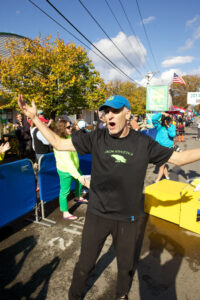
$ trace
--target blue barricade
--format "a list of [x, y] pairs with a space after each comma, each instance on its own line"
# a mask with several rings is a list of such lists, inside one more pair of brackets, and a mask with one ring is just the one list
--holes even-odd
[[149, 129], [141, 131], [142, 133], [149, 136], [153, 139], [155, 140], [157, 134], [157, 130], [154, 128], [150, 129]]
[[8, 223], [16, 219], [33, 210], [37, 202], [36, 191], [35, 177], [31, 161], [28, 159], [26, 159], [0, 165], [0, 201], [1, 205], [0, 214], [0, 226], [6, 225]]
[[46, 202], [48, 202], [58, 198], [60, 189], [60, 185], [59, 178], [57, 171], [55, 157], [54, 158], [54, 153], [47, 153], [49, 154], [44, 154], [41, 158], [39, 164], [38, 179], [39, 183], [39, 187], [40, 199]]
[[[58, 173], [57, 172], [56, 163], [54, 155], [54, 153], [47, 153], [49, 154], [44, 154], [41, 158], [40, 162], [40, 166], [38, 174], [39, 186], [40, 190], [40, 199], [46, 202], [52, 201], [53, 200], [59, 197], [60, 186]], [[91, 174], [91, 156], [92, 155], [88, 154], [83, 156], [79, 156], [80, 166], [81, 171], [86, 175], [87, 174]], [[73, 190], [75, 187], [74, 181], [71, 188]]]

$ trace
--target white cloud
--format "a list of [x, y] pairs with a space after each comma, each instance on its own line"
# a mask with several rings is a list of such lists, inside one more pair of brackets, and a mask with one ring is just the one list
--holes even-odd
[[[143, 19], [143, 24], [147, 24], [153, 22], [155, 20], [155, 16], [150, 16], [147, 18]], [[142, 22], [141, 23], [142, 25]]]
[[187, 21], [186, 23], [186, 27], [192, 27], [194, 24], [195, 23], [198, 21], [199, 17], [199, 15], [197, 15], [192, 19]]
[[200, 37], [200, 26], [196, 28], [193, 38], [195, 39], [193, 40], [198, 40]]
[[179, 50], [183, 51], [182, 50], [184, 51], [185, 50], [191, 49], [193, 47], [194, 41], [193, 39], [188, 39], [187, 41], [186, 39], [185, 45], [179, 48]]
[[194, 33], [192, 37], [192, 38], [187, 39], [185, 45], [179, 48], [179, 50], [187, 50], [192, 48], [194, 44], [200, 37], [200, 27], [199, 25], [196, 29], [195, 27]]
[[22, 11], [18, 10], [17, 9], [16, 14], [20, 14], [21, 12]]
[[167, 59], [162, 62], [162, 67], [169, 67], [180, 64], [184, 64], [192, 62], [194, 59], [194, 57], [190, 56], [178, 56], [174, 57]]
[[[113, 41], [121, 51], [136, 68], [139, 69], [144, 65], [146, 56], [146, 50], [140, 40], [134, 36], [126, 36], [123, 32], [119, 32], [117, 36], [112, 39]], [[128, 63], [126, 59], [122, 56], [115, 46], [112, 43], [109, 39], [103, 39], [93, 44], [97, 47], [97, 48], [122, 70], [129, 76], [132, 77], [131, 74], [136, 72], [135, 68]], [[101, 59], [90, 50], [89, 55], [92, 60], [94, 64], [96, 69], [100, 71], [102, 77], [106, 80], [112, 80], [116, 79], [127, 80], [125, 76], [121, 75], [120, 72], [116, 71], [114, 67], [111, 66]], [[101, 55], [95, 48], [91, 49], [100, 55]], [[106, 60], [105, 58], [102, 59]]]

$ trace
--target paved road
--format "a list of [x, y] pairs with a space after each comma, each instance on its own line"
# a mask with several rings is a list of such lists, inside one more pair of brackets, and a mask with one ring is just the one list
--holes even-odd
[[[59, 211], [57, 199], [47, 205], [46, 210], [48, 217], [56, 221], [56, 225], [49, 227], [27, 222], [22, 218], [1, 229], [0, 234], [1, 243], [0, 248], [0, 299], [18, 300], [33, 299], [61, 300], [68, 299], [67, 294], [71, 279], [74, 266], [79, 254], [82, 231], [87, 204], [77, 204], [73, 200], [69, 200], [69, 206], [80, 219], [73, 222], [63, 220]], [[138, 237], [138, 247], [136, 255], [140, 258], [139, 263], [136, 267], [129, 299], [134, 300], [200, 300], [200, 286], [199, 282], [200, 274], [200, 235], [184, 230], [172, 223], [150, 216], [143, 214], [140, 220], [142, 228]], [[86, 287], [86, 300], [110, 300], [114, 299], [117, 269], [115, 256], [110, 236], [106, 242], [96, 267]], [[170, 177], [174, 180], [185, 182], [189, 179], [200, 175], [199, 162], [179, 168], [169, 164]], [[195, 126], [187, 129], [185, 142], [179, 144], [183, 150], [200, 146], [200, 142], [195, 140], [197, 130]], [[154, 166], [149, 166], [145, 182], [145, 186], [152, 184], [156, 177], [156, 170]]]

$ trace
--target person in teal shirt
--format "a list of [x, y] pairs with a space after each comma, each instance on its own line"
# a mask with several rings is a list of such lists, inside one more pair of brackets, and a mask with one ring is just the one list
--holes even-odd
[[[54, 155], [55, 155], [57, 171], [60, 179], [60, 190], [59, 197], [60, 209], [63, 213], [63, 219], [74, 220], [78, 219], [68, 211], [67, 198], [71, 190], [71, 185], [74, 178], [75, 180], [75, 200], [84, 203], [89, 202], [81, 196], [82, 185], [86, 184], [85, 183], [85, 178], [82, 174], [79, 168], [79, 160], [78, 155], [76, 151], [59, 151], [54, 148]], [[54, 131], [61, 137], [64, 138], [71, 138], [72, 126], [70, 122], [62, 119], [58, 121], [57, 120]]]
[[[173, 140], [176, 135], [176, 129], [174, 125], [170, 123], [172, 122], [172, 120], [169, 114], [168, 114], [164, 112], [153, 115], [152, 119], [152, 122], [157, 131], [156, 139], [155, 140], [161, 145], [166, 147], [171, 148], [174, 146], [174, 142]], [[170, 179], [169, 176], [168, 170], [166, 166], [166, 163], [159, 168], [159, 170], [158, 175], [156, 180], [154, 181], [157, 182], [165, 175], [166, 179]]]

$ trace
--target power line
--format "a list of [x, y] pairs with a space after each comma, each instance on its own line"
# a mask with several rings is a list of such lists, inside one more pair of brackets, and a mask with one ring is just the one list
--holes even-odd
[[136, 83], [137, 85], [137, 82], [129, 76], [122, 70], [113, 62], [100, 50], [98, 48], [78, 29], [62, 14], [49, 0], [46, 0], [49, 5], [61, 16], [82, 36], [83, 36], [85, 40], [86, 39], [88, 43], [89, 43], [104, 57], [122, 73], [130, 80]]
[[[115, 20], [118, 24], [121, 30], [121, 31], [125, 33], [125, 31], [122, 27], [113, 11], [107, 0], [105, 0], [106, 3], [109, 9]], [[126, 38], [130, 46], [133, 50], [135, 53], [135, 48], [134, 50], [133, 46], [129, 40], [127, 36]], [[141, 60], [137, 53], [136, 54], [138, 58], [139, 63]], [[136, 39], [140, 47], [140, 45], [138, 41], [136, 37]], [[147, 68], [146, 71], [148, 71]]]
[[30, 0], [28, 0], [29, 2], [37, 8], [49, 18], [62, 28], [62, 29], [71, 35], [82, 44], [87, 48], [101, 59], [111, 67], [115, 69], [117, 71], [122, 73], [122, 75], [124, 75], [123, 71], [120, 71], [120, 69], [115, 67], [114, 65], [109, 63], [110, 62], [106, 60], [101, 56], [93, 50], [87, 45], [72, 33], [68, 30], [62, 25], [47, 13], [32, 1]]
[[112, 14], [119, 26], [122, 31], [123, 33], [124, 31], [124, 30], [116, 17], [112, 9], [107, 0], [105, 0], [106, 3], [110, 10]]
[[[119, 2], [123, 11], [127, 21], [131, 30], [133, 34], [136, 38], [138, 44], [143, 54], [145, 54], [141, 46], [141, 45], [138, 40], [137, 35], [130, 21], [123, 5], [121, 1], [122, 0], [119, 0]], [[147, 64], [148, 66], [150, 70], [151, 68], [150, 66], [147, 61]]]
[[119, 2], [124, 13], [127, 20], [132, 31], [135, 36], [136, 36], [136, 34], [132, 25], [127, 15], [123, 5], [121, 1], [122, 0], [119, 0]]
[[33, 2], [33, 1], [29, 0], [28, 1], [37, 8], [49, 18], [62, 28], [62, 29], [71, 35], [82, 44], [96, 55], [105, 62], [111, 67], [116, 69], [118, 71], [117, 69], [101, 56], [97, 53], [94, 51], [87, 45], [72, 33], [68, 30], [61, 24], [52, 17], [37, 5]]
[[82, 2], [81, 0], [78, 0], [79, 2], [82, 6], [87, 12], [94, 21], [100, 28], [112, 43], [117, 49], [120, 53], [133, 68], [143, 77], [144, 77], [143, 75], [137, 68], [124, 54], [116, 44], [110, 37], [107, 33], [99, 23], [96, 19], [91, 13], [88, 9]]
[[157, 63], [156, 62], [155, 57], [153, 53], [151, 45], [149, 40], [145, 26], [143, 20], [139, 5], [137, 0], [136, 1], [136, 2], [138, 9], [141, 20], [145, 34], [146, 35], [147, 41], [149, 45], [150, 51], [154, 61], [156, 68], [158, 69]]

